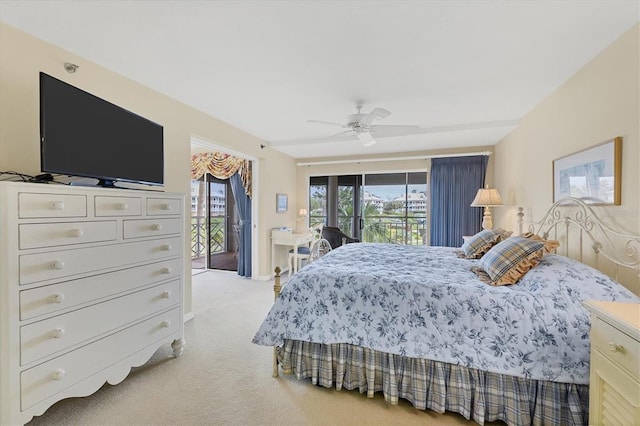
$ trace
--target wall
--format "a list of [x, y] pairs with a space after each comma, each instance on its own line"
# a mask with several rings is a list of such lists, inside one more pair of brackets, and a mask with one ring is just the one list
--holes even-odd
[[[258, 159], [258, 184], [256, 188], [259, 216], [255, 221], [258, 226], [259, 267], [253, 276], [267, 276], [270, 272], [270, 228], [282, 225], [283, 215], [275, 214], [275, 194], [279, 192], [291, 194], [291, 202], [295, 205], [295, 185], [296, 169], [294, 160], [276, 151], [260, 148], [261, 140], [202, 112], [64, 50], [42, 41], [2, 23], [0, 27], [0, 171], [10, 170], [32, 175], [40, 173], [39, 136], [39, 72], [42, 71], [163, 125], [165, 146], [165, 191], [190, 194], [190, 144], [192, 135], [197, 135], [238, 152], [243, 152]], [[191, 276], [187, 273], [185, 279], [185, 313], [191, 312]], [[71, 62], [81, 66], [75, 74], [69, 74], [63, 68], [64, 62]], [[284, 219], [288, 224], [295, 224], [295, 213], [291, 209]], [[188, 237], [185, 241], [185, 252], [190, 253], [190, 243]], [[187, 255], [185, 270], [190, 271], [190, 262]], [[187, 204], [185, 211], [190, 214]], [[188, 227], [185, 223], [186, 236]]]
[[622, 205], [604, 209], [604, 214], [631, 233], [640, 233], [640, 109], [639, 105], [640, 91], [640, 24], [636, 24], [539, 104], [522, 119], [519, 127], [495, 146], [495, 176], [496, 186], [504, 197], [507, 207], [494, 209], [494, 223], [509, 229], [516, 229], [516, 206], [523, 206], [529, 219], [540, 220], [553, 201], [552, 182], [552, 164], [553, 160], [620, 136], [623, 138], [622, 159]]

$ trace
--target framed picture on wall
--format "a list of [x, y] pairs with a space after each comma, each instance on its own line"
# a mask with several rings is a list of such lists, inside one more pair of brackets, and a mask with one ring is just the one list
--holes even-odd
[[276, 212], [279, 213], [283, 213], [287, 212], [288, 208], [288, 198], [287, 194], [282, 194], [278, 193], [277, 195], [276, 193]]
[[554, 202], [567, 197], [578, 198], [588, 203], [602, 205], [621, 205], [621, 171], [622, 137], [617, 137], [608, 141], [553, 161], [553, 186]]

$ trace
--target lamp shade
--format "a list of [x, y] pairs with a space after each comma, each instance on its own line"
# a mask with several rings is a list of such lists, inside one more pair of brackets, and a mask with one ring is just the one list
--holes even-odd
[[471, 204], [472, 207], [482, 207], [499, 206], [505, 204], [496, 188], [482, 188], [478, 190], [478, 191], [474, 199]]
[[299, 216], [306, 216], [307, 214], [307, 210], [305, 208], [301, 208], [299, 211]]

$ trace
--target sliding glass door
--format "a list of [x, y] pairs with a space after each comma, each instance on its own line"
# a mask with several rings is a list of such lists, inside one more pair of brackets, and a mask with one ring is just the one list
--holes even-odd
[[208, 175], [208, 204], [209, 208], [208, 215], [208, 268], [235, 271], [237, 271], [238, 261], [239, 232], [234, 224], [238, 224], [237, 213], [229, 179], [221, 179]]
[[414, 245], [426, 245], [428, 240], [427, 231], [427, 208], [428, 204], [427, 189], [427, 172], [414, 172], [412, 173], [401, 173], [367, 174], [363, 176], [363, 183], [361, 189], [361, 241], [366, 242], [381, 242]]
[[384, 242], [402, 244], [423, 245], [428, 243], [427, 224], [428, 198], [427, 172], [403, 172], [372, 174], [310, 177], [309, 193], [310, 226], [320, 223], [330, 226], [337, 226], [346, 234], [365, 242]]
[[238, 215], [231, 189], [229, 179], [218, 179], [209, 174], [205, 174], [198, 180], [193, 180], [191, 186], [191, 208], [192, 212], [191, 223], [192, 269], [217, 269], [237, 271], [239, 243]]

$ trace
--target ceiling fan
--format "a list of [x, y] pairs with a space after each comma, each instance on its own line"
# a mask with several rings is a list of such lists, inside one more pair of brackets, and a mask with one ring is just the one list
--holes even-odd
[[345, 140], [345, 137], [353, 136], [360, 140], [365, 147], [373, 146], [379, 138], [399, 136], [415, 134], [420, 132], [420, 126], [414, 125], [382, 125], [374, 124], [374, 120], [381, 120], [387, 118], [391, 113], [388, 109], [376, 107], [368, 113], [361, 112], [365, 102], [361, 100], [356, 102], [357, 113], [348, 116], [347, 124], [343, 124], [332, 122], [316, 120], [309, 120], [306, 122], [335, 125], [347, 129], [336, 134], [321, 139], [324, 141], [336, 141]]

